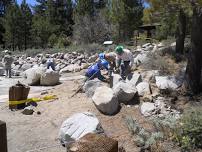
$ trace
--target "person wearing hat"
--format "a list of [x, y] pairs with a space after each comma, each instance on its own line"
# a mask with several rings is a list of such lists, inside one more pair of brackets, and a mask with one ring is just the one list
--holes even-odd
[[86, 77], [85, 81], [95, 79], [93, 78], [98, 78], [99, 80], [104, 82], [108, 82], [107, 78], [106, 78], [101, 74], [101, 70], [104, 69], [108, 70], [109, 63], [104, 59], [100, 60], [99, 61], [88, 68], [85, 75]]
[[131, 71], [131, 69], [133, 65], [134, 61], [132, 52], [130, 50], [122, 48], [124, 47], [122, 46], [117, 46], [115, 50], [115, 51], [117, 55], [117, 68], [121, 67], [120, 69], [120, 73], [121, 77], [125, 80], [128, 75]]
[[116, 69], [116, 53], [112, 52], [108, 53], [101, 53], [97, 56], [99, 56], [99, 60], [105, 59], [109, 64], [109, 71], [113, 71], [114, 69], [115, 67]]
[[6, 50], [5, 52], [6, 54], [3, 59], [3, 62], [5, 66], [6, 73], [6, 77], [12, 78], [11, 77], [11, 66], [14, 60], [12, 56], [12, 53], [10, 51]]

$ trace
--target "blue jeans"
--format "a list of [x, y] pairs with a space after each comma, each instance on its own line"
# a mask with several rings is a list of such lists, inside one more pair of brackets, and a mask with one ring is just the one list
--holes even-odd
[[130, 65], [130, 61], [124, 61], [123, 64], [121, 64], [120, 74], [123, 80], [124, 78], [124, 81], [130, 72], [129, 68], [130, 69], [129, 63]]
[[55, 64], [53, 62], [49, 62], [47, 65], [47, 68], [48, 70], [51, 66], [52, 70], [56, 71], [55, 70]]

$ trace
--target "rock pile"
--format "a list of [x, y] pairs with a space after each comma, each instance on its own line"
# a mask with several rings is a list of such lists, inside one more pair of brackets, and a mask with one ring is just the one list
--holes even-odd
[[167, 100], [163, 97], [158, 97], [155, 101], [154, 103], [149, 102], [145, 102], [141, 104], [140, 110], [143, 115], [147, 117], [147, 116], [151, 116], [154, 115], [159, 117], [163, 117], [172, 114], [170, 115], [174, 115], [177, 118], [179, 118], [179, 114], [181, 113], [176, 110], [171, 108], [171, 106], [169, 106], [165, 101]]
[[49, 57], [51, 57], [55, 59], [55, 69], [61, 73], [77, 72], [88, 67], [89, 65], [97, 59], [97, 55], [89, 55], [85, 53], [72, 52], [70, 53], [60, 53], [48, 54], [42, 55], [44, 54], [38, 54], [34, 57], [27, 57], [24, 55], [19, 56], [15, 56], [15, 61], [12, 66], [13, 72], [13, 73], [17, 73], [22, 72], [34, 67], [46, 67], [46, 62]]

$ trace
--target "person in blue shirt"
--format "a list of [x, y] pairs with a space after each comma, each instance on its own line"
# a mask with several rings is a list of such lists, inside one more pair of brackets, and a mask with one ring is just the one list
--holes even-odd
[[103, 59], [99, 61], [93, 65], [88, 68], [85, 75], [86, 77], [86, 81], [89, 80], [93, 80], [91, 79], [98, 78], [100, 81], [107, 82], [109, 81], [101, 74], [101, 70], [104, 69], [108, 70], [109, 63], [104, 59]]

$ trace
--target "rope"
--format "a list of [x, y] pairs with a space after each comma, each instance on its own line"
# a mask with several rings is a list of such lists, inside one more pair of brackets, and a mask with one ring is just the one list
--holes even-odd
[[30, 98], [25, 100], [13, 101], [9, 101], [9, 105], [17, 105], [25, 103], [34, 102], [47, 101], [45, 100], [57, 99], [57, 96], [55, 95], [49, 95], [51, 96], [46, 96], [42, 98]]

